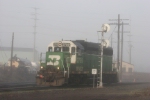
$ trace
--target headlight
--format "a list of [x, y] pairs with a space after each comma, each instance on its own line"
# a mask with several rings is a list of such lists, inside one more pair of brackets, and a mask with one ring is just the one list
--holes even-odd
[[39, 67], [42, 69], [43, 69], [43, 66]]

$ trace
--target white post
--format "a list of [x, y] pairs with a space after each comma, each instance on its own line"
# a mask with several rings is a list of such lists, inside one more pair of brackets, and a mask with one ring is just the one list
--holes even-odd
[[102, 88], [103, 86], [102, 77], [102, 73], [103, 61], [103, 44], [102, 46], [103, 42], [103, 31], [102, 31], [101, 44], [101, 57], [100, 66], [101, 64], [100, 69], [100, 83], [99, 88]]
[[103, 41], [104, 35], [103, 37], [104, 32], [108, 32], [110, 30], [110, 26], [107, 24], [103, 24], [102, 27], [102, 31], [98, 31], [98, 32], [102, 32], [101, 43], [101, 55], [100, 53], [101, 58], [100, 61], [101, 59], [100, 64], [100, 78], [99, 76], [100, 80], [99, 83], [99, 87], [97, 88], [102, 88], [103, 87], [102, 76], [103, 70], [102, 72], [103, 68]]

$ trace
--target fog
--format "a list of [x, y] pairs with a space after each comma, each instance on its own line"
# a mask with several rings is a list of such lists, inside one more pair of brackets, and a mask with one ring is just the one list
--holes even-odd
[[[36, 10], [36, 14], [37, 18], [36, 23], [36, 49], [40, 52], [45, 52], [48, 44], [55, 40], [78, 40], [80, 39], [85, 40], [92, 42], [98, 42], [98, 38], [97, 31], [100, 31], [102, 24], [107, 23], [116, 23], [116, 21], [109, 21], [109, 19], [117, 19], [119, 13], [121, 19], [130, 19], [122, 21], [125, 23], [129, 23], [129, 25], [124, 25], [124, 31], [130, 31], [130, 33], [124, 33], [124, 44], [123, 61], [129, 62], [129, 41], [131, 41], [132, 47], [131, 58], [132, 58], [131, 62], [135, 67], [134, 71], [146, 72], [150, 72], [150, 63], [149, 59], [148, 59], [150, 55], [149, 51], [150, 51], [149, 43], [150, 33], [149, 35], [150, 30], [149, 25], [150, 27], [150, 19], [149, 21], [150, 15], [149, 7], [150, 1], [148, 0], [0, 0], [0, 47], [6, 46], [7, 47], [11, 47], [12, 35], [14, 31], [14, 47], [20, 47], [33, 48], [34, 42], [34, 31], [35, 19], [34, 21], [35, 15], [35, 8]], [[111, 25], [110, 31], [104, 35], [105, 38], [110, 40], [111, 33], [113, 35], [113, 39], [114, 57], [116, 60], [117, 56], [117, 28], [115, 25]]]

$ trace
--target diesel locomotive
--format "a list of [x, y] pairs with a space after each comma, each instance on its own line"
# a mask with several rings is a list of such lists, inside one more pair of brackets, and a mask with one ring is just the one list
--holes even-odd
[[[47, 52], [45, 53], [45, 57], [44, 61], [42, 58], [43, 54], [41, 52], [41, 58], [40, 62], [41, 64], [39, 72], [37, 74], [36, 79], [37, 85], [42, 85], [57, 86], [61, 86], [65, 84], [65, 83], [70, 84], [88, 84], [92, 83], [92, 79], [93, 77], [92, 73], [92, 69], [97, 69], [96, 80], [97, 83], [99, 81], [100, 65], [100, 57], [101, 59], [100, 52], [101, 52], [100, 45], [102, 44], [98, 43], [89, 42], [82, 40], [63, 40], [61, 41], [54, 41], [49, 44], [47, 48]], [[112, 58], [113, 60], [113, 49], [110, 47], [104, 47], [103, 50], [103, 56], [102, 79], [103, 83], [114, 83], [118, 82], [118, 75], [117, 70], [113, 69]]]

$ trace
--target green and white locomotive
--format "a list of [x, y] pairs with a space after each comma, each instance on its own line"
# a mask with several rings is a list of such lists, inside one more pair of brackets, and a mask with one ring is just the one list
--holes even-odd
[[[37, 75], [36, 79], [37, 83], [37, 85], [45, 85], [56, 86], [60, 86], [66, 83], [69, 84], [90, 84], [92, 81], [93, 76], [92, 73], [92, 69], [97, 69], [98, 72], [96, 76], [97, 82], [99, 78], [100, 66], [100, 50], [99, 43], [95, 43], [89, 42], [82, 40], [77, 40], [73, 41], [69, 40], [63, 40], [61, 41], [54, 41], [49, 44], [47, 49], [45, 61], [41, 60], [41, 66], [40, 70]], [[113, 49], [110, 47], [104, 47], [103, 50], [103, 67], [102, 74], [103, 78], [102, 79], [103, 83], [116, 83], [118, 80], [118, 76], [117, 71], [113, 69], [112, 58], [113, 53]]]

